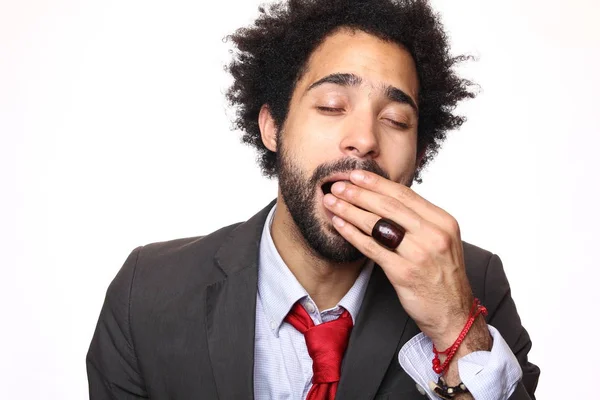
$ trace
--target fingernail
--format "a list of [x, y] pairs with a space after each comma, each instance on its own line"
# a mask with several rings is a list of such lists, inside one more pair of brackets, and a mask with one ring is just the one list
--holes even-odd
[[365, 174], [361, 171], [353, 171], [350, 176], [356, 180], [364, 180], [365, 176]]
[[329, 205], [330, 206], [334, 205], [337, 199], [333, 195], [327, 194], [326, 196], [325, 194], [324, 200], [325, 204]]
[[342, 219], [336, 216], [333, 216], [332, 220], [335, 225], [339, 227], [343, 227], [345, 223]]
[[343, 193], [343, 192], [345, 189], [346, 184], [344, 182], [340, 181], [337, 182], [333, 184], [331, 191], [334, 193], [339, 194]]

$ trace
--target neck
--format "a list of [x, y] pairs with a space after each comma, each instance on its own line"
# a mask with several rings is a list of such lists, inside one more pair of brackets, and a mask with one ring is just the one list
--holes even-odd
[[364, 258], [352, 263], [342, 264], [323, 259], [310, 247], [296, 226], [280, 194], [279, 194], [271, 228], [271, 235], [276, 248], [285, 263], [316, 304], [320, 311], [335, 307], [352, 286], [356, 280], [365, 262]]

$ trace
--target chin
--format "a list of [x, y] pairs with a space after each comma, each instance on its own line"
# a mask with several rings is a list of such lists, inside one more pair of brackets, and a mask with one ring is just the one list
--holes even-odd
[[331, 218], [333, 214], [323, 206], [322, 201], [319, 207], [315, 207], [324, 211], [319, 213], [320, 227], [319, 240], [315, 242], [314, 238], [309, 243], [311, 246], [322, 258], [335, 263], [349, 263], [354, 262], [364, 257], [362, 253], [342, 236], [333, 225]]

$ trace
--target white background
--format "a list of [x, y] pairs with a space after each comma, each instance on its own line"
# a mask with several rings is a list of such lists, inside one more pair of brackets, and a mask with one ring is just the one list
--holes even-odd
[[[248, 218], [276, 196], [276, 182], [261, 178], [252, 150], [239, 143], [239, 132], [232, 131], [223, 94], [230, 81], [223, 69], [230, 56], [222, 37], [257, 17], [257, 0], [186, 1], [112, 0], [0, 0], [0, 399], [86, 399], [85, 357], [107, 286], [132, 248], [149, 242], [208, 233], [221, 226]], [[460, 131], [454, 132], [415, 190], [456, 217], [461, 225], [463, 239], [501, 255], [522, 320], [534, 340], [530, 359], [543, 368], [538, 390], [538, 399], [598, 398], [598, 291], [599, 203], [599, 135], [600, 55], [599, 2], [592, 0], [507, 0], [500, 2], [473, 0], [438, 0], [433, 3], [441, 13], [452, 40], [454, 53], [469, 52], [480, 59], [460, 70], [483, 87], [480, 96], [459, 109], [470, 118]]]

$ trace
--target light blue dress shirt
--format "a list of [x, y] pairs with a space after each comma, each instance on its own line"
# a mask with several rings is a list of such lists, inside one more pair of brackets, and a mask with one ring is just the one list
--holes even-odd
[[[262, 234], [259, 252], [254, 361], [254, 393], [256, 399], [304, 400], [311, 386], [312, 372], [312, 360], [308, 354], [303, 334], [283, 320], [295, 302], [300, 301], [316, 325], [338, 318], [345, 308], [355, 323], [373, 268], [373, 262], [368, 260], [352, 287], [334, 308], [320, 311], [314, 302], [283, 261], [274, 244], [270, 232], [275, 206], [269, 212]], [[488, 326], [494, 342], [491, 351], [476, 351], [459, 360], [459, 373], [462, 380], [467, 386], [476, 400], [506, 400], [514, 390], [522, 375], [520, 365], [509, 347], [495, 328]], [[428, 383], [437, 380], [438, 375], [431, 369], [432, 341], [421, 332], [407, 342], [398, 354], [400, 365], [416, 382], [421, 392], [431, 399], [438, 398], [429, 390]]]

